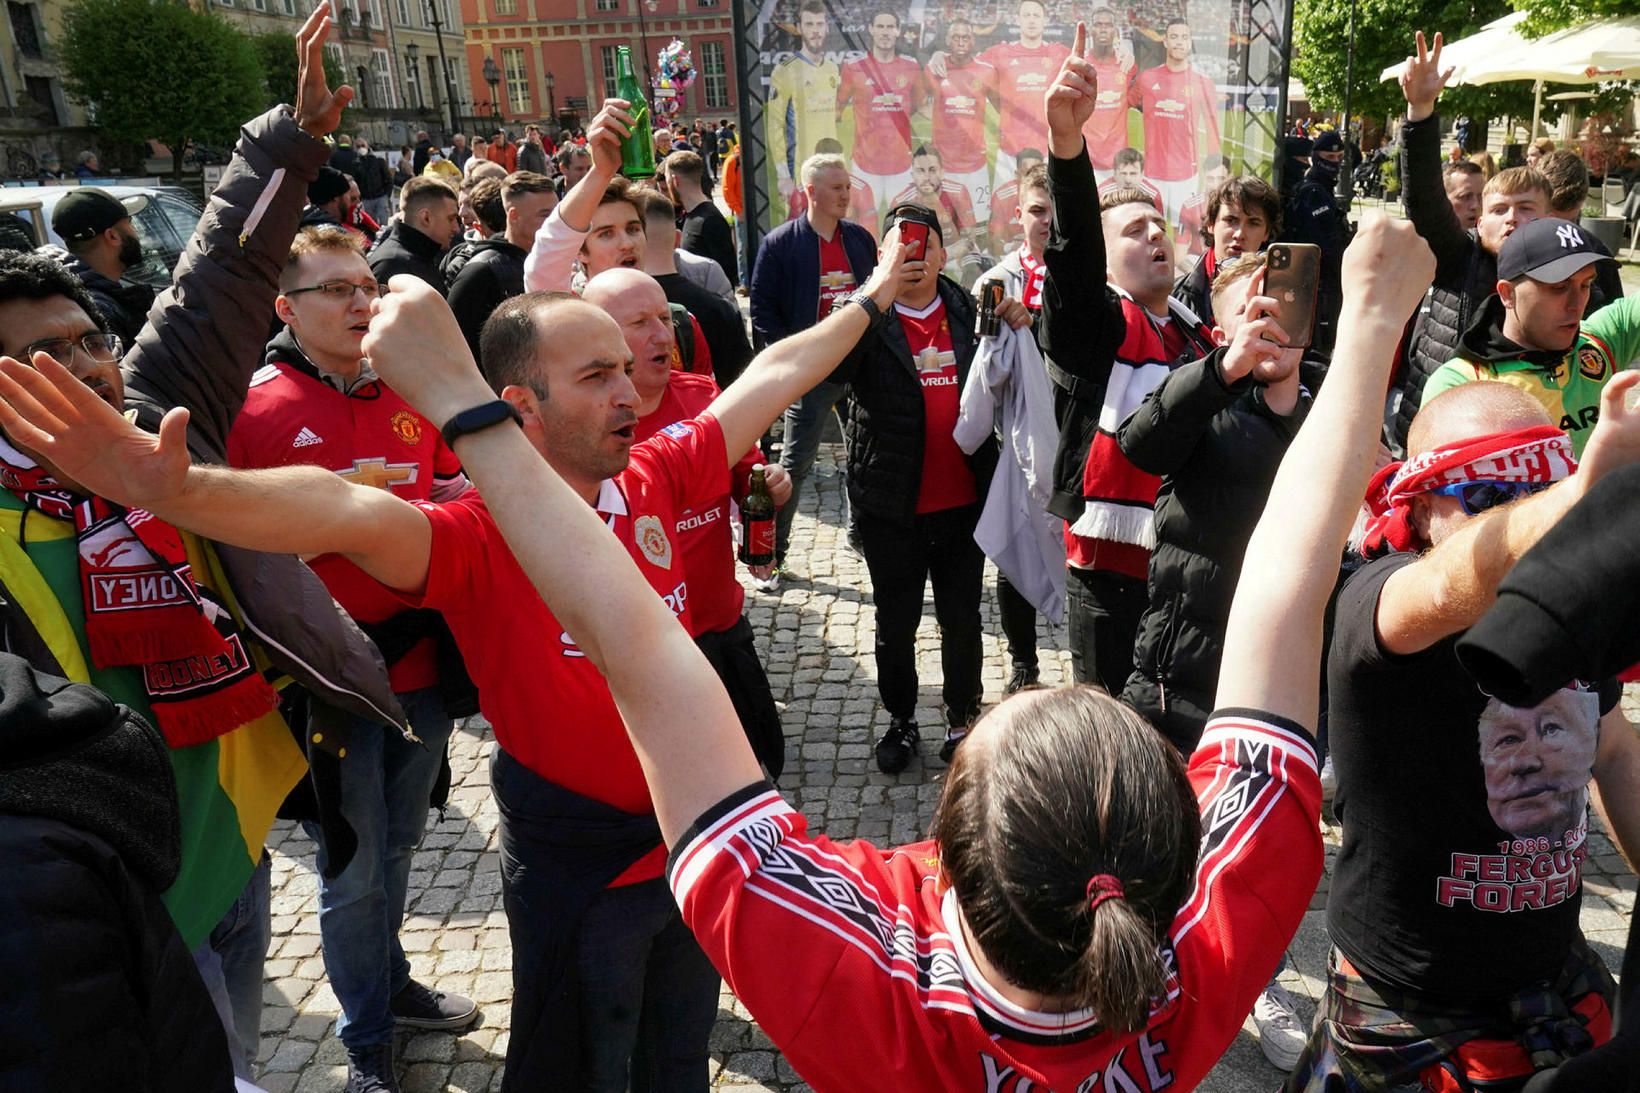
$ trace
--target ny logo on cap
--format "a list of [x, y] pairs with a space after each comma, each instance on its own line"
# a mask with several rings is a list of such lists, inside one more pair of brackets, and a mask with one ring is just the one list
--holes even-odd
[[1570, 223], [1565, 223], [1556, 229], [1556, 235], [1563, 249], [1583, 245], [1584, 240], [1577, 227]]

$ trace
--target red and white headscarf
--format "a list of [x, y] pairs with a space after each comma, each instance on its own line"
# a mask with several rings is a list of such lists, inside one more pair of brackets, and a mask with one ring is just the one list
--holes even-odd
[[1378, 471], [1369, 484], [1365, 501], [1368, 518], [1363, 550], [1368, 557], [1416, 549], [1417, 537], [1410, 520], [1413, 498], [1443, 485], [1474, 481], [1534, 483], [1559, 481], [1576, 471], [1577, 463], [1570, 440], [1560, 429], [1547, 425], [1471, 438], [1436, 448], [1409, 460], [1390, 464]]

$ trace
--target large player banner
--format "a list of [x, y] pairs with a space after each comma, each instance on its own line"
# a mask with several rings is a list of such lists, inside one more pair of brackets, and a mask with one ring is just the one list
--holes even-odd
[[1180, 256], [1201, 251], [1202, 195], [1232, 172], [1272, 177], [1285, 102], [1289, 0], [902, 0], [760, 0], [737, 4], [746, 211], [754, 239], [806, 208], [800, 166], [817, 152], [842, 155], [852, 173], [851, 216], [876, 233], [883, 212], [901, 201], [918, 201], [939, 213], [950, 264], [946, 272], [967, 284], [1019, 242], [1018, 180], [1047, 150], [1042, 98], [1068, 52], [1077, 19], [1086, 20], [1100, 88], [1095, 112], [1084, 132], [1103, 189], [1130, 184], [1150, 193], [1178, 235]]

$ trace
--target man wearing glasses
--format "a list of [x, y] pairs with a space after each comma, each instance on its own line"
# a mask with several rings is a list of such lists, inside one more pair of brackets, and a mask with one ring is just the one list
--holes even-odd
[[1640, 414], [1623, 406], [1640, 377], [1625, 373], [1605, 386], [1598, 419], [1579, 465], [1569, 439], [1532, 395], [1504, 382], [1470, 382], [1425, 401], [1408, 431], [1409, 460], [1380, 470], [1368, 490], [1367, 563], [1348, 580], [1338, 597], [1329, 665], [1329, 727], [1343, 840], [1328, 896], [1329, 976], [1313, 1032], [1287, 1090], [1423, 1088], [1442, 1066], [1468, 1073], [1469, 1059], [1503, 1058], [1528, 1041], [1544, 1055], [1498, 1073], [1522, 1073], [1580, 1052], [1609, 1035], [1612, 980], [1579, 929], [1580, 866], [1588, 851], [1589, 800], [1599, 807], [1614, 841], [1631, 862], [1640, 848], [1640, 744], [1619, 708], [1616, 680], [1574, 681], [1532, 710], [1500, 707], [1463, 671], [1454, 645], [1492, 602], [1499, 584], [1524, 553], [1604, 474], [1640, 456]]
[[[370, 1056], [390, 1052], [395, 1023], [415, 1028], [458, 1029], [477, 1019], [476, 1005], [466, 998], [429, 989], [413, 980], [397, 935], [405, 910], [411, 855], [422, 837], [432, 792], [453, 726], [440, 692], [436, 614], [408, 611], [398, 599], [339, 554], [322, 554], [308, 561], [343, 608], [375, 637], [388, 663], [390, 681], [420, 742], [406, 739], [395, 727], [355, 719], [347, 760], [341, 764], [341, 811], [358, 840], [357, 850], [339, 874], [328, 876], [332, 849], [320, 824], [305, 825], [318, 847], [320, 870], [320, 934], [327, 973], [342, 1011], [337, 1030], [358, 1072], [374, 1069]], [[376, 378], [360, 348], [380, 288], [354, 235], [335, 225], [300, 229], [280, 277], [276, 314], [287, 325], [268, 345], [265, 366], [253, 376], [246, 401], [228, 438], [228, 459], [233, 466], [255, 468], [306, 464], [326, 468], [349, 480], [390, 491], [412, 502], [451, 500], [467, 488], [459, 463], [436, 429]]]

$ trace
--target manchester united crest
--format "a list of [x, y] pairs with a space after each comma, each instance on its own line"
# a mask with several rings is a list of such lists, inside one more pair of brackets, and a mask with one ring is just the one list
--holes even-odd
[[1587, 379], [1598, 381], [1606, 375], [1606, 362], [1604, 357], [1596, 347], [1585, 344], [1578, 352], [1577, 356], [1580, 373]]
[[651, 563], [665, 569], [670, 569], [672, 558], [672, 546], [659, 519], [652, 515], [637, 517], [634, 523], [634, 534], [641, 553]]
[[419, 444], [422, 438], [422, 422], [415, 414], [407, 410], [399, 410], [393, 414], [390, 420], [390, 426], [395, 435], [404, 443], [409, 446], [415, 446]]

